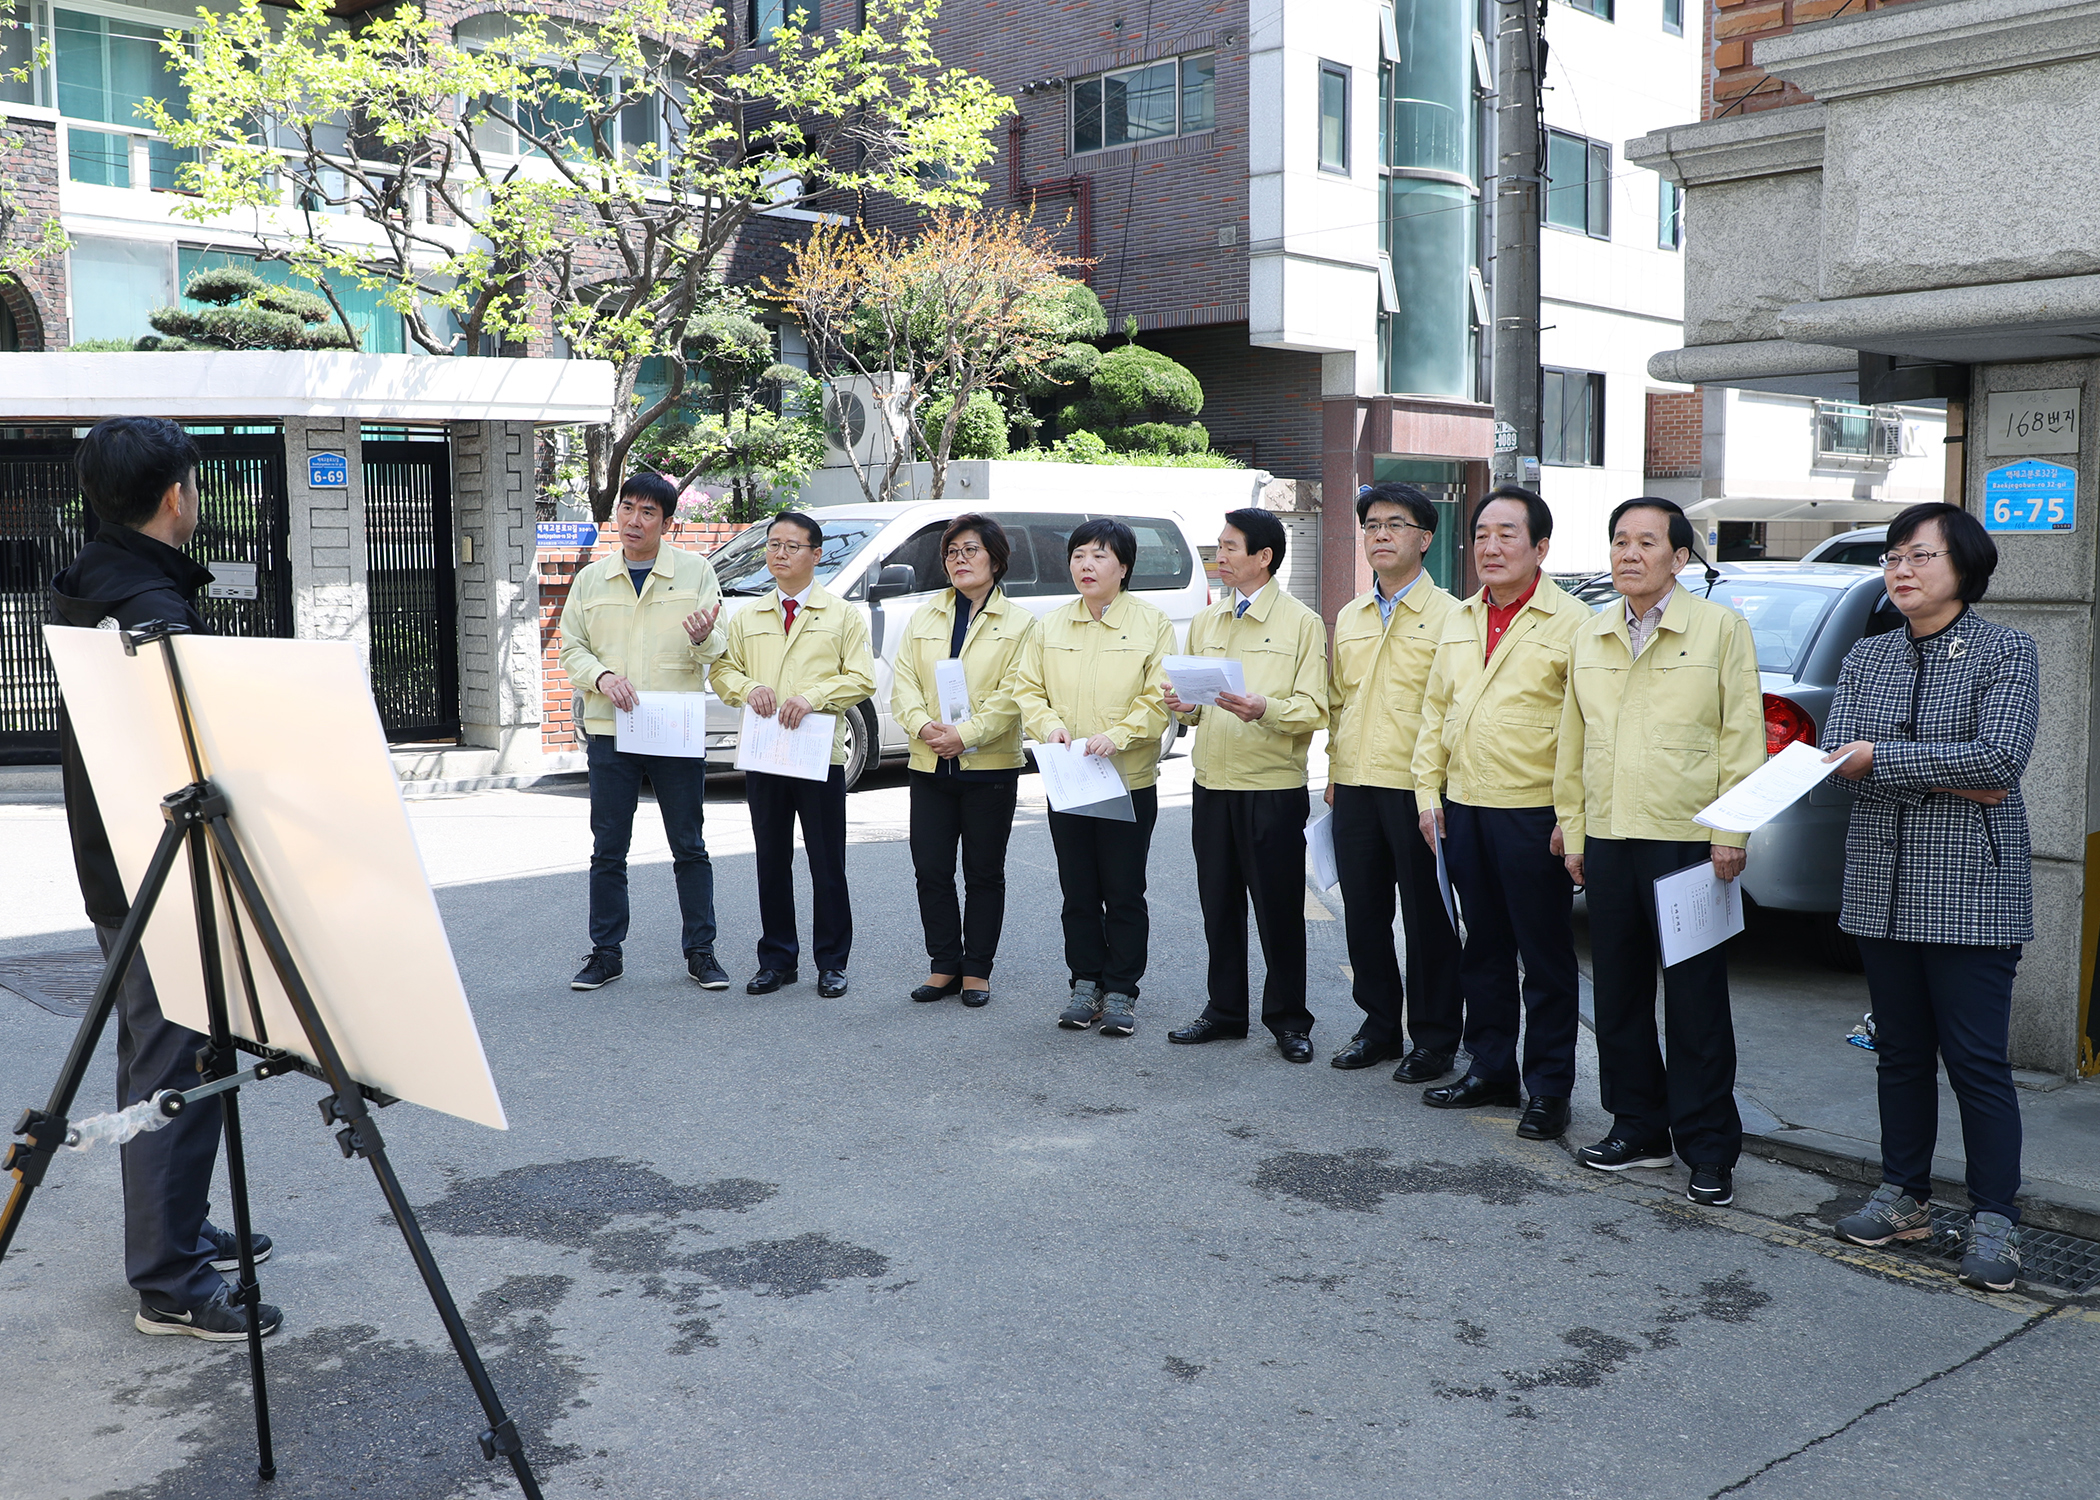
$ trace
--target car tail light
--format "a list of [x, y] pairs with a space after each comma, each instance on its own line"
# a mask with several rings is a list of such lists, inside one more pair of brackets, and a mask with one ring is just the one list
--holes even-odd
[[1768, 693], [1762, 699], [1767, 755], [1776, 755], [1791, 743], [1800, 742], [1816, 744], [1817, 728], [1810, 714], [1791, 699]]

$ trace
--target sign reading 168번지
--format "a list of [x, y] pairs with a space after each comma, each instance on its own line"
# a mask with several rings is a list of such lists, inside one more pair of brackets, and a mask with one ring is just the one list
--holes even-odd
[[2067, 533], [2074, 529], [2077, 473], [2074, 468], [2037, 459], [2027, 459], [1986, 471], [1984, 489], [1984, 520], [1988, 532]]

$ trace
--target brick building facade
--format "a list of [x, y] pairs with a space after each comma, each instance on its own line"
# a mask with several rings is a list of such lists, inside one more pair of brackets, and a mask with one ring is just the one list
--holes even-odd
[[1702, 473], [1703, 395], [1696, 389], [1690, 392], [1649, 392], [1646, 396], [1646, 441], [1644, 457], [1644, 476], [1653, 480], [1697, 477]]
[[1799, 25], [1911, 3], [1916, 0], [1711, 0], [1702, 120], [1728, 113], [1752, 113], [1810, 101], [1811, 96], [1794, 84], [1772, 76], [1751, 61], [1752, 44], [1791, 33]]
[[[14, 220], [4, 226], [9, 244], [26, 243], [40, 237], [43, 225], [59, 215], [59, 169], [56, 124], [40, 120], [0, 120], [0, 170], [14, 194]], [[8, 338], [2, 346], [30, 353], [64, 346], [68, 341], [63, 260], [52, 258], [37, 262], [17, 279], [0, 277], [0, 301], [8, 316]]]

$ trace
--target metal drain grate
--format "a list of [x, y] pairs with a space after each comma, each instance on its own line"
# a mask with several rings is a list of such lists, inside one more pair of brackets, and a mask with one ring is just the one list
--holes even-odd
[[[2100, 1244], [2058, 1231], [2022, 1225], [2020, 1233], [2021, 1279], [2079, 1295], [2100, 1288]], [[1930, 1239], [1900, 1247], [1903, 1254], [1937, 1264], [1957, 1266], [1967, 1244], [1970, 1214], [1935, 1203], [1929, 1209], [1935, 1232]]]
[[54, 1015], [76, 1019], [85, 1014], [104, 967], [104, 958], [97, 947], [31, 955], [0, 961], [0, 989], [10, 991]]

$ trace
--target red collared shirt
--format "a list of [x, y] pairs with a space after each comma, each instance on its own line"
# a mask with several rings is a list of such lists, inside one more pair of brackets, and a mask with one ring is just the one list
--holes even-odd
[[1521, 596], [1506, 607], [1495, 605], [1492, 594], [1487, 594], [1487, 632], [1484, 659], [1490, 659], [1497, 644], [1517, 615], [1535, 594], [1541, 574], [1535, 574], [1532, 583]]

